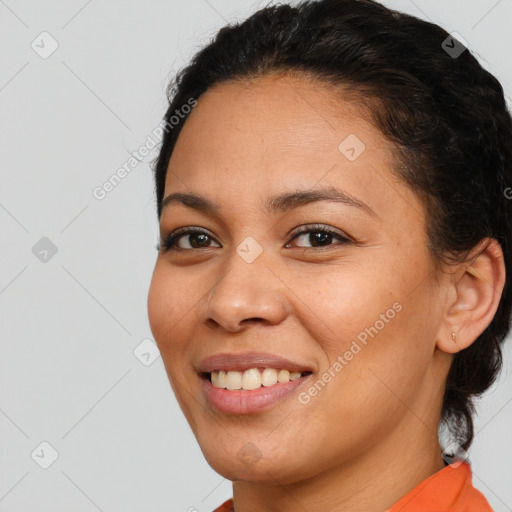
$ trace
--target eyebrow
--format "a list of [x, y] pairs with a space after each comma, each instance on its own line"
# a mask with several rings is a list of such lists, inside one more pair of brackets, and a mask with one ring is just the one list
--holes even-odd
[[[278, 194], [270, 197], [265, 205], [266, 210], [270, 213], [284, 213], [302, 206], [316, 202], [323, 201], [340, 202], [359, 209], [375, 217], [379, 217], [375, 211], [365, 203], [342, 190], [332, 187], [305, 190], [299, 190], [292, 192]], [[217, 215], [220, 213], [220, 207], [205, 197], [192, 193], [186, 193], [176, 192], [168, 195], [162, 202], [161, 210], [173, 203], [181, 204], [187, 207], [206, 213]]]

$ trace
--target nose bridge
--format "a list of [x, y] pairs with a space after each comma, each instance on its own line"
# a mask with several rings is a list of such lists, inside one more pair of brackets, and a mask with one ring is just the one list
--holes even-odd
[[273, 324], [281, 322], [287, 312], [287, 302], [283, 289], [283, 285], [275, 273], [269, 268], [270, 264], [269, 259], [260, 244], [253, 237], [247, 237], [231, 252], [222, 273], [204, 298], [201, 316], [201, 320], [205, 323], [222, 325], [225, 329], [238, 330], [242, 328], [244, 320], [258, 320]]

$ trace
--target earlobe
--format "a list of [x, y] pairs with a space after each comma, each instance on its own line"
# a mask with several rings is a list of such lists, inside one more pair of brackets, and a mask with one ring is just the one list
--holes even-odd
[[437, 340], [437, 347], [441, 350], [448, 353], [456, 353], [470, 346], [487, 327], [491, 322], [498, 308], [505, 282], [505, 269], [502, 248], [496, 240], [487, 238], [481, 241], [470, 254], [466, 262], [460, 264], [461, 268], [459, 272], [453, 274], [454, 278], [450, 283], [454, 293], [446, 294], [454, 298], [447, 302], [442, 323], [439, 330]]
[[449, 336], [447, 332], [445, 334], [444, 329], [439, 331], [444, 334], [442, 338], [440, 333], [436, 345], [442, 351], [447, 353], [454, 354], [459, 352], [468, 346], [458, 342], [457, 339], [457, 335], [455, 331], [452, 331]]

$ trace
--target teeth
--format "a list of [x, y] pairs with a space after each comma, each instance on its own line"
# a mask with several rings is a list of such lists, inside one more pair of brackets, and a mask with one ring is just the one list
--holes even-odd
[[242, 388], [242, 376], [241, 372], [235, 371], [229, 371], [227, 372], [226, 383], [226, 388], [230, 390], [238, 390]]
[[279, 371], [277, 378], [278, 378], [278, 382], [282, 383], [285, 382], [289, 382], [290, 378], [290, 372], [287, 370], [283, 370], [285, 369]]
[[262, 386], [271, 386], [277, 383], [284, 383], [301, 378], [301, 372], [291, 372], [285, 369], [264, 368], [263, 372], [256, 368], [252, 368], [243, 372], [237, 371], [225, 371], [223, 370], [211, 372], [211, 381], [213, 386], [219, 388], [224, 388], [230, 390], [251, 390], [256, 389]]
[[277, 383], [278, 381], [277, 372], [278, 371], [272, 368], [265, 368], [262, 374], [262, 385], [265, 386], [271, 386]]
[[[242, 389], [249, 390], [256, 389], [260, 387], [262, 383], [262, 378], [259, 370], [255, 368], [256, 369], [251, 369], [247, 370], [243, 373], [241, 385]], [[239, 373], [241, 372], [236, 372]]]
[[226, 371], [222, 370], [217, 372], [212, 372], [211, 376], [212, 382], [212, 384], [216, 387], [226, 388]]

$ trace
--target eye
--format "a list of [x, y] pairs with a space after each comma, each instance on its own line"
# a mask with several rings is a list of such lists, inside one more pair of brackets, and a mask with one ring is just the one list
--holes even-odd
[[319, 224], [315, 224], [311, 225], [302, 226], [300, 230], [294, 232], [291, 241], [287, 243], [285, 247], [290, 247], [290, 242], [296, 239], [302, 240], [302, 241], [313, 245], [304, 247], [308, 248], [323, 247], [328, 247], [332, 245], [333, 238], [338, 239], [341, 243], [335, 245], [343, 245], [351, 243], [350, 239], [342, 233], [327, 226]]
[[[179, 228], [165, 237], [160, 246], [157, 246], [157, 249], [161, 249], [165, 252], [173, 250], [186, 250], [210, 248], [209, 242], [214, 240], [208, 231], [202, 228], [196, 227], [186, 227], [182, 228]], [[180, 246], [180, 242], [183, 237], [186, 242]]]
[[[164, 238], [160, 245], [157, 245], [157, 250], [162, 250], [163, 252], [174, 251], [189, 251], [195, 249], [207, 249], [212, 247], [211, 242], [217, 243], [217, 248], [221, 246], [214, 239], [206, 229], [198, 227], [182, 227], [172, 232]], [[310, 225], [301, 226], [300, 230], [295, 230], [292, 234], [292, 239], [284, 246], [289, 249], [293, 240], [298, 239], [313, 244], [310, 246], [305, 246], [305, 248], [319, 248], [328, 247], [334, 245], [341, 245], [348, 244], [352, 242], [349, 238], [342, 233], [327, 226], [319, 224], [308, 224]], [[336, 239], [341, 243], [337, 244], [333, 244], [333, 239]], [[182, 238], [185, 242], [181, 243]]]

